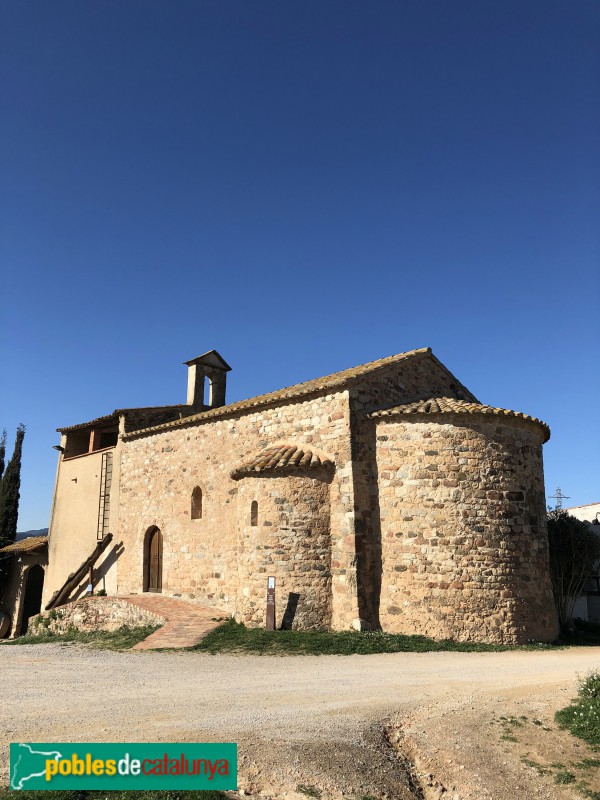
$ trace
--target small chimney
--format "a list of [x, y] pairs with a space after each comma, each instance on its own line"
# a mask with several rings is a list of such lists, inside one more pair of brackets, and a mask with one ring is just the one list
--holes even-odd
[[[216, 350], [211, 350], [196, 358], [184, 363], [188, 366], [188, 379], [187, 402], [195, 411], [207, 410], [225, 405], [226, 387], [226, 373], [232, 369], [221, 357]], [[207, 377], [209, 384], [209, 395], [207, 405], [204, 401], [205, 381]]]

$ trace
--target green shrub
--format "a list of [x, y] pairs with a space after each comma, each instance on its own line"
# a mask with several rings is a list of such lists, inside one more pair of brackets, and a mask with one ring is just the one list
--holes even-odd
[[560, 771], [555, 775], [554, 780], [555, 783], [561, 785], [570, 784], [575, 782], [576, 778], [575, 774], [571, 772], [567, 771]]
[[321, 798], [321, 792], [316, 787], [308, 785], [301, 784], [296, 787], [297, 792], [301, 793], [313, 798]]
[[557, 712], [555, 718], [560, 727], [568, 729], [574, 735], [593, 745], [600, 745], [600, 673], [594, 672], [579, 682], [578, 697], [571, 705]]
[[379, 631], [360, 632], [352, 631], [331, 632], [324, 630], [284, 630], [268, 631], [262, 628], [247, 628], [233, 619], [229, 619], [206, 635], [199, 644], [190, 649], [197, 651], [213, 653], [232, 652], [256, 653], [274, 655], [340, 655], [411, 652], [449, 651], [472, 652], [490, 652], [520, 649], [546, 649], [553, 646], [544, 644], [520, 645], [501, 645], [473, 642], [460, 642], [452, 640], [437, 641], [421, 635], [392, 634]]
[[591, 701], [600, 701], [600, 673], [591, 673], [585, 680], [580, 683], [580, 688], [579, 693], [581, 697]]
[[53, 634], [50, 630], [37, 631], [7, 642], [3, 646], [44, 643], [50, 642], [78, 642], [99, 649], [124, 650], [129, 649], [158, 629], [159, 626], [147, 626], [132, 628], [125, 626], [113, 631], [96, 630], [92, 631], [81, 631], [71, 626], [65, 632]]

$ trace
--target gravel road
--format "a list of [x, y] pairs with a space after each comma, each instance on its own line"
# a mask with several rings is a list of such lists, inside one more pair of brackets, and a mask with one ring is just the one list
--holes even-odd
[[374, 796], [406, 799], [422, 796], [411, 782], [411, 766], [381, 732], [406, 720], [411, 730], [431, 736], [435, 718], [476, 712], [478, 705], [529, 696], [543, 703], [564, 705], [573, 694], [576, 676], [600, 667], [600, 652], [595, 647], [536, 652], [387, 654], [368, 656], [278, 657], [165, 652], [116, 652], [95, 650], [76, 645], [47, 644], [0, 647], [0, 673], [6, 690], [0, 709], [0, 784], [7, 784], [7, 744], [12, 741], [238, 741], [240, 760], [240, 787], [250, 794], [261, 792], [264, 797], [294, 797], [297, 784], [320, 787], [324, 798]]

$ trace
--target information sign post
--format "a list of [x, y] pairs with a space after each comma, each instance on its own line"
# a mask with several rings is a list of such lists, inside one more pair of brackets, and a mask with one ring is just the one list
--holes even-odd
[[274, 576], [268, 577], [267, 592], [266, 621], [266, 630], [275, 630], [275, 586], [276, 580]]

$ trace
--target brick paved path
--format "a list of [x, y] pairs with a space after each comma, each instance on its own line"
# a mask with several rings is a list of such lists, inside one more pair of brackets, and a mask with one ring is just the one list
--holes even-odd
[[139, 650], [162, 648], [180, 648], [193, 646], [202, 640], [204, 636], [219, 625], [223, 620], [215, 621], [215, 618], [227, 618], [231, 615], [223, 610], [211, 607], [202, 606], [159, 594], [145, 593], [141, 595], [123, 595], [119, 598], [132, 604], [166, 618], [167, 622], [163, 626], [132, 648]]

